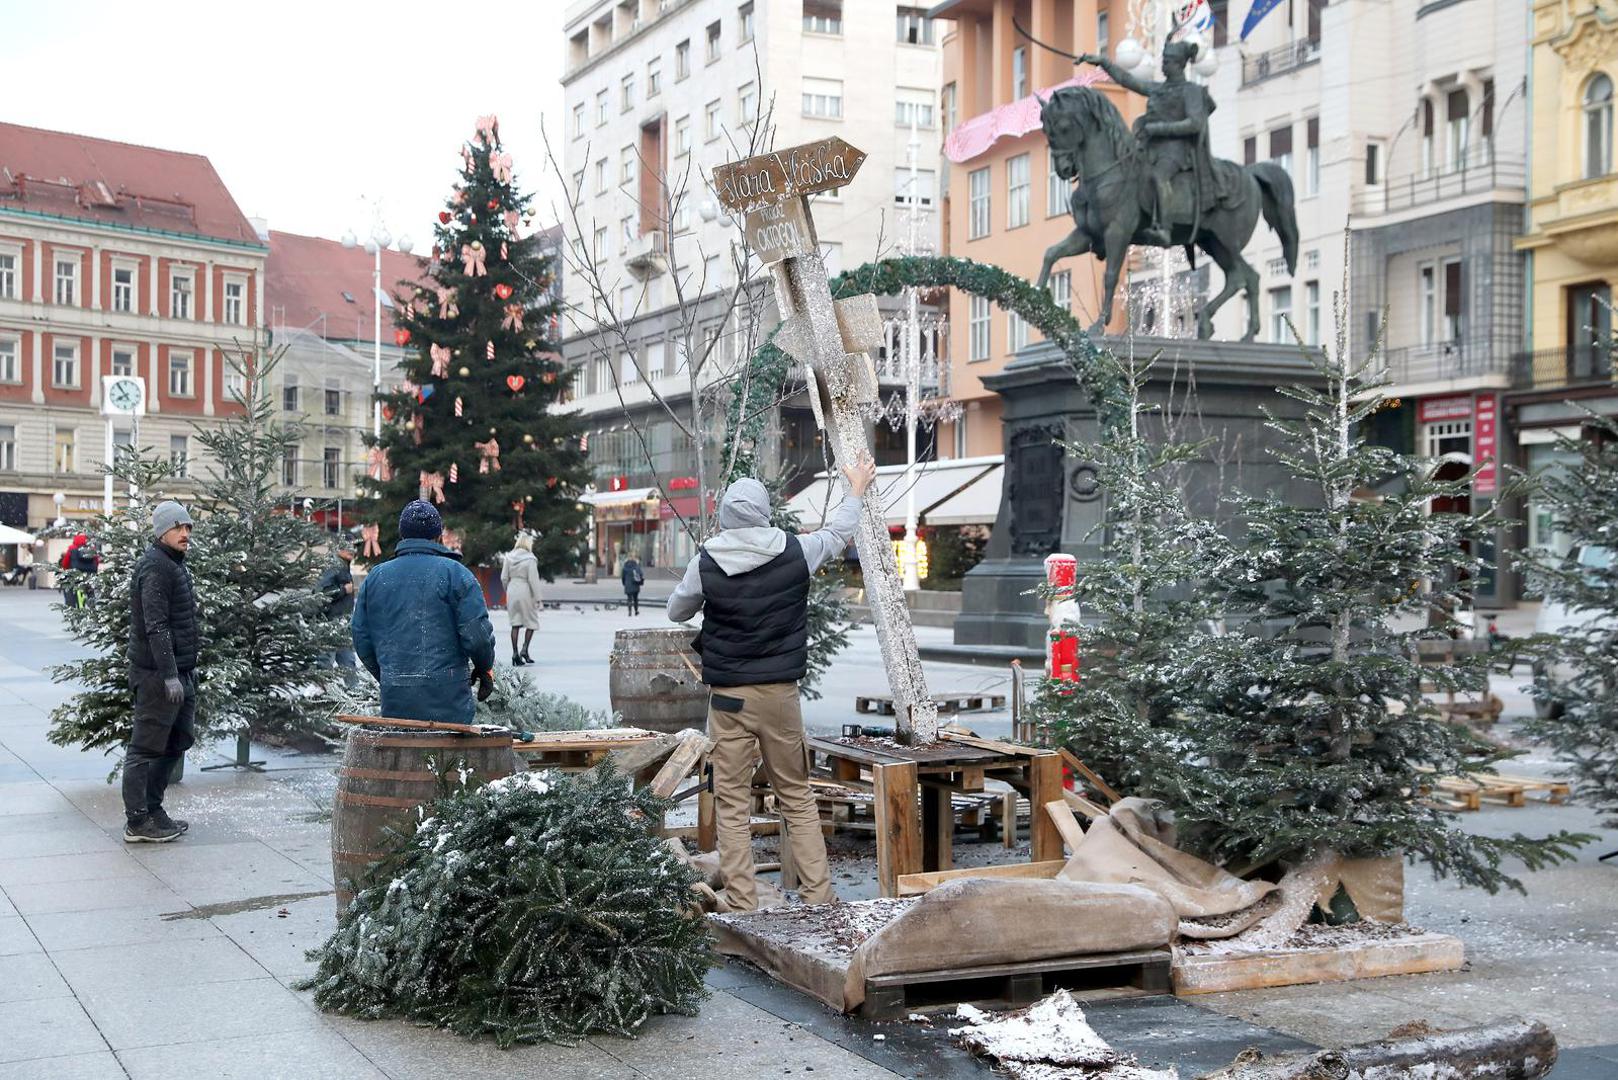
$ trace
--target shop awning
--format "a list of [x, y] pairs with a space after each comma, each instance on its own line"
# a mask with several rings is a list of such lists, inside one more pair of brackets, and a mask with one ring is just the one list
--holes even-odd
[[[918, 517], [923, 523], [940, 524], [932, 516], [933, 509], [980, 482], [988, 474], [999, 470], [1003, 459], [1001, 455], [918, 463], [913, 473], [903, 465], [882, 466], [877, 469], [877, 487], [882, 493], [886, 523], [891, 526], [903, 526], [905, 518], [907, 491], [914, 489]], [[827, 473], [821, 472], [809, 486], [790, 499], [787, 507], [796, 512], [803, 528], [820, 528], [826, 515], [841, 499], [844, 487], [839, 473], [835, 480]], [[995, 508], [991, 508], [984, 521], [992, 523], [998, 503], [998, 481], [995, 486]]]
[[995, 522], [1000, 504], [1004, 474], [1003, 466], [998, 464], [970, 484], [927, 512], [924, 522], [936, 526], [991, 525]]
[[35, 542], [35, 538], [27, 532], [5, 525], [0, 525], [0, 545], [22, 545], [31, 547]]
[[643, 487], [625, 490], [589, 493], [580, 496], [578, 501], [591, 505], [598, 506], [625, 505], [659, 497], [659, 489], [654, 487]]

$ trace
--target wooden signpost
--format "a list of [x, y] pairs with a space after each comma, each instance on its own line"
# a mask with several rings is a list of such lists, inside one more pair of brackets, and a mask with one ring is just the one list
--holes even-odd
[[[883, 341], [882, 324], [874, 296], [866, 294], [833, 302], [808, 203], [808, 195], [845, 186], [854, 178], [866, 155], [837, 136], [719, 166], [712, 174], [715, 193], [725, 208], [744, 215], [746, 236], [762, 261], [771, 267], [782, 322], [774, 342], [805, 367], [811, 405], [839, 465], [870, 454], [862, 407], [877, 402], [877, 383], [869, 352]], [[893, 698], [898, 742], [923, 745], [937, 740], [937, 705], [928, 694], [897, 564], [878, 492], [874, 487], [864, 495], [857, 544], [869, 602]]]

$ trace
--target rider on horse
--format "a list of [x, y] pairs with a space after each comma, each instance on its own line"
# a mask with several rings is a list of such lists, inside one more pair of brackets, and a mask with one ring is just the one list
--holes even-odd
[[1185, 80], [1185, 67], [1197, 54], [1196, 43], [1175, 40], [1164, 46], [1161, 62], [1163, 82], [1140, 80], [1102, 55], [1086, 54], [1080, 60], [1101, 67], [1116, 84], [1148, 98], [1145, 111], [1135, 126], [1135, 134], [1145, 154], [1153, 193], [1151, 224], [1139, 236], [1143, 243], [1170, 247], [1171, 197], [1177, 179], [1187, 173], [1193, 198], [1188, 205], [1193, 235], [1200, 215], [1227, 195], [1225, 177], [1216, 169], [1209, 149], [1208, 118], [1216, 106], [1205, 87]]

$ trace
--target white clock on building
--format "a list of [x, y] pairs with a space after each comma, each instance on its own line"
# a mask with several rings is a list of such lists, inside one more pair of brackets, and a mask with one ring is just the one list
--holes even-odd
[[145, 416], [146, 398], [144, 380], [138, 376], [124, 375], [103, 376], [101, 414], [106, 417], [121, 416]]

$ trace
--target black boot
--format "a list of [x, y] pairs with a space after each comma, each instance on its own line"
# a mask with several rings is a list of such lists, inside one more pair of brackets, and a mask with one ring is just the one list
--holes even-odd
[[517, 667], [523, 666], [526, 662], [523, 656], [514, 650], [512, 656], [512, 666]]

